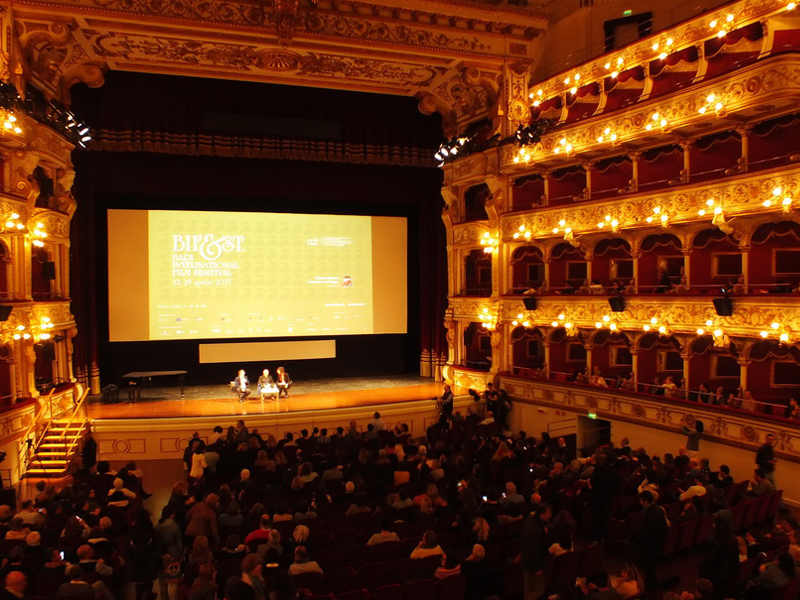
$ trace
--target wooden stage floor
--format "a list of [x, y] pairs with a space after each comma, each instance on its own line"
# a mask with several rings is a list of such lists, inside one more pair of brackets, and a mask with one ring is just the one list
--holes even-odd
[[299, 383], [294, 383], [291, 398], [276, 401], [268, 400], [262, 402], [254, 392], [248, 400], [241, 404], [226, 386], [187, 386], [184, 400], [180, 400], [179, 388], [143, 388], [143, 398], [135, 403], [129, 403], [123, 389], [120, 394], [120, 402], [113, 404], [104, 404], [97, 401], [88, 404], [88, 418], [93, 419], [128, 419], [248, 415], [299, 412], [370, 406], [377, 407], [409, 401], [432, 399], [442, 394], [442, 383], [417, 377], [395, 378], [359, 378]]

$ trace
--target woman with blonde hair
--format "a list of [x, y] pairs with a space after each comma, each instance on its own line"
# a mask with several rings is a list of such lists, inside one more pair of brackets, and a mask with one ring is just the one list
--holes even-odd
[[488, 541], [490, 533], [490, 527], [487, 521], [482, 517], [476, 517], [472, 531], [475, 536], [476, 541], [479, 543]]
[[506, 441], [502, 441], [499, 445], [491, 460], [494, 461], [499, 461], [506, 458], [512, 458], [514, 455], [513, 451], [510, 449]]
[[424, 495], [420, 504], [419, 509], [421, 514], [427, 516], [431, 516], [434, 512], [434, 508], [433, 504], [428, 496]]
[[613, 588], [616, 592], [620, 600], [633, 597], [638, 595], [644, 591], [644, 586], [642, 578], [636, 566], [630, 562], [623, 565], [619, 577], [611, 577], [610, 580]]
[[304, 525], [299, 525], [295, 527], [292, 538], [298, 544], [304, 544], [308, 539], [310, 531], [308, 527]]

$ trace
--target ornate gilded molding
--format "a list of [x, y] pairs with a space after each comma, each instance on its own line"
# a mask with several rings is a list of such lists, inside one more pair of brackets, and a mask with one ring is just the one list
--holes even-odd
[[[754, 414], [743, 414], [711, 409], [706, 406], [626, 394], [618, 390], [609, 391], [598, 388], [577, 387], [540, 380], [530, 380], [500, 374], [500, 384], [513, 398], [539, 406], [560, 408], [574, 414], [585, 415], [589, 412], [595, 412], [602, 418], [614, 419], [619, 418], [645, 426], [654, 426], [679, 432], [681, 419], [701, 419], [706, 425], [704, 436], [726, 443], [755, 450], [763, 442], [766, 435], [771, 432], [778, 438], [776, 449], [784, 458], [800, 463], [800, 425], [767, 418]], [[455, 367], [456, 381], [469, 377], [470, 372]]]
[[639, 228], [650, 233], [658, 233], [666, 231], [654, 223], [648, 223], [646, 219], [653, 216], [653, 209], [658, 206], [662, 213], [668, 214], [670, 226], [681, 223], [696, 223], [712, 227], [711, 221], [712, 215], [700, 217], [698, 211], [705, 208], [707, 200], [712, 198], [723, 206], [726, 218], [737, 226], [736, 217], [768, 214], [783, 215], [780, 206], [774, 206], [767, 210], [763, 205], [764, 201], [772, 198], [773, 190], [780, 187], [787, 194], [800, 195], [800, 166], [792, 166], [769, 172], [760, 172], [698, 184], [663, 189], [656, 192], [626, 196], [593, 202], [578, 202], [572, 205], [549, 207], [523, 212], [501, 214], [501, 232], [504, 240], [510, 242], [521, 225], [533, 231], [535, 239], [563, 239], [563, 232], [555, 235], [552, 230], [563, 220], [571, 227], [577, 240], [584, 234], [608, 235], [608, 231], [598, 229], [597, 224], [604, 220], [605, 215], [612, 214], [618, 219], [620, 231]]
[[[568, 76], [571, 80], [577, 72], [580, 77], [581, 84], [599, 80], [609, 76], [615, 70], [619, 71], [644, 64], [657, 59], [666, 50], [673, 52], [701, 44], [707, 40], [715, 38], [720, 30], [731, 31], [779, 14], [787, 10], [787, 0], [741, 0], [685, 21], [674, 27], [662, 31], [656, 36], [651, 36], [552, 76], [542, 81], [531, 83], [531, 90], [542, 91], [541, 98], [549, 98], [568, 91], [575, 83], [564, 81]], [[730, 21], [727, 15], [732, 15]]]
[[[739, 296], [733, 297], [734, 313], [729, 317], [717, 316], [710, 298], [693, 296], [671, 297], [680, 301], [665, 302], [664, 297], [642, 296], [627, 296], [625, 312], [612, 313], [620, 331], [642, 333], [642, 327], [654, 317], [661, 323], [668, 323], [670, 334], [683, 334], [696, 337], [698, 328], [703, 326], [709, 318], [729, 336], [757, 339], [761, 331], [768, 330], [773, 322], [778, 322], [793, 331], [800, 332], [800, 305], [794, 297], [763, 297]], [[496, 303], [489, 298], [449, 297], [449, 305], [454, 319], [470, 322], [479, 321], [479, 316], [484, 308], [491, 307], [499, 313], [499, 324], [511, 324], [521, 312], [533, 327], [551, 328], [551, 324], [561, 313], [579, 328], [591, 333], [596, 330], [595, 324], [611, 313], [606, 296], [597, 297], [589, 295], [557, 295], [553, 296], [537, 296], [537, 309], [533, 311], [525, 310], [521, 297], [502, 296]]]
[[[505, 145], [501, 151], [502, 172], [522, 176], [536, 167], [558, 168], [580, 163], [582, 154], [590, 152], [593, 160], [605, 155], [613, 156], [647, 147], [654, 147], [701, 135], [707, 135], [715, 129], [723, 130], [738, 127], [748, 115], [759, 114], [769, 105], [772, 116], [793, 108], [800, 93], [800, 56], [784, 54], [762, 60], [753, 65], [735, 70], [728, 76], [688, 87], [666, 98], [638, 102], [632, 108], [594, 117], [560, 127], [557, 132], [543, 135], [540, 142], [527, 147], [532, 161], [513, 162], [519, 150], [517, 144]], [[717, 118], [713, 114], [700, 114], [699, 109], [706, 105], [706, 100], [711, 93], [724, 105]], [[553, 151], [565, 138], [572, 148], [570, 153]], [[607, 128], [618, 136], [613, 146], [603, 133]]]

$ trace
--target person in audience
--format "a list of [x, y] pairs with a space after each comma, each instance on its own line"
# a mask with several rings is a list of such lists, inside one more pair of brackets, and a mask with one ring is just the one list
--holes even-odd
[[777, 461], [775, 457], [774, 446], [776, 439], [774, 434], [768, 433], [765, 437], [765, 442], [758, 448], [755, 459], [755, 463], [764, 475], [771, 483], [774, 489], [777, 487], [775, 477], [775, 472]]
[[384, 517], [380, 523], [380, 531], [372, 535], [367, 542], [367, 546], [372, 546], [387, 542], [399, 542], [400, 539], [396, 532], [391, 531], [391, 521], [388, 517]]
[[431, 530], [427, 530], [423, 535], [421, 540], [414, 550], [410, 553], [410, 558], [415, 559], [421, 559], [430, 556], [440, 555], [444, 553], [442, 549], [438, 544], [435, 532]]
[[553, 514], [549, 505], [535, 502], [533, 512], [524, 520], [520, 548], [520, 554], [524, 577], [524, 590], [523, 594], [524, 600], [539, 600], [545, 594], [545, 569], [547, 557], [547, 547], [546, 542], [547, 536], [546, 525]]
[[436, 580], [440, 580], [461, 575], [461, 566], [456, 555], [452, 553], [448, 554], [442, 554], [441, 565], [435, 570], [434, 577]]
[[116, 477], [114, 480], [112, 489], [108, 493], [108, 505], [120, 508], [127, 508], [129, 505], [131, 500], [136, 498], [136, 494], [132, 491], [124, 487], [124, 482], [122, 478]]
[[673, 376], [667, 376], [664, 381], [662, 385], [663, 393], [662, 395], [667, 398], [673, 398], [677, 397], [678, 391], [678, 387], [674, 380]]
[[5, 540], [25, 540], [30, 531], [24, 524], [21, 518], [17, 517], [14, 517], [9, 524], [9, 529], [5, 535]]
[[608, 383], [603, 375], [599, 366], [594, 366], [592, 375], [590, 379], [590, 384], [599, 387], [608, 388]]
[[211, 550], [208, 538], [203, 535], [195, 537], [188, 558], [189, 564], [202, 564], [208, 562], [213, 562], [214, 558], [213, 554]]
[[491, 594], [491, 592], [495, 587], [495, 571], [488, 562], [485, 557], [485, 549], [483, 545], [474, 543], [471, 553], [464, 561], [462, 565], [462, 572], [466, 578], [467, 591], [465, 598], [468, 600], [482, 600]]
[[289, 566], [288, 573], [293, 576], [305, 573], [317, 573], [321, 575], [323, 574], [323, 570], [317, 562], [310, 559], [306, 546], [300, 545], [295, 548], [294, 557], [294, 562]]
[[0, 600], [13, 600], [24, 599], [27, 586], [27, 577], [22, 571], [11, 571], [5, 575], [4, 584], [4, 589], [0, 596]]
[[756, 412], [757, 408], [757, 403], [755, 399], [754, 399], [750, 390], [744, 390], [742, 393], [742, 397], [740, 409], [745, 411], [752, 412]]
[[250, 545], [251, 542], [264, 540], [265, 544], [268, 540], [270, 531], [272, 530], [270, 515], [263, 514], [260, 519], [259, 529], [255, 530], [248, 534], [244, 540], [245, 544]]
[[217, 596], [217, 583], [216, 585], [217, 572], [213, 563], [205, 563], [200, 565], [197, 577], [192, 583], [188, 595], [188, 600], [216, 600]]
[[241, 573], [240, 577], [232, 578], [226, 585], [226, 591], [225, 598], [228, 600], [265, 600], [267, 597], [267, 591], [262, 572], [264, 562], [261, 556], [257, 554], [249, 554], [243, 560], [241, 566]]
[[353, 502], [347, 509], [344, 514], [348, 517], [360, 514], [369, 514], [373, 511], [366, 505], [367, 500], [365, 492], [358, 492], [353, 497]]
[[619, 599], [622, 600], [636, 596], [643, 592], [645, 588], [641, 575], [635, 565], [631, 563], [626, 563], [621, 569], [619, 575], [610, 577], [611, 585], [615, 591]]
[[656, 504], [652, 492], [644, 491], [639, 494], [639, 501], [642, 508], [642, 516], [638, 527], [632, 535], [632, 542], [633, 556], [636, 557], [637, 563], [643, 574], [646, 589], [654, 589], [657, 585], [656, 566], [662, 555], [668, 526], [668, 522], [664, 508]]
[[800, 405], [795, 398], [791, 398], [789, 402], [785, 412], [785, 417], [788, 419], [800, 421]]
[[679, 499], [682, 502], [698, 496], [706, 495], [707, 491], [703, 483], [702, 475], [698, 470], [691, 481], [693, 482], [684, 492], [680, 494]]
[[649, 388], [648, 393], [655, 395], [659, 395], [661, 396], [665, 395], [665, 388], [663, 387], [663, 383], [661, 377], [655, 375], [652, 386]]
[[775, 491], [771, 481], [766, 476], [762, 469], [756, 469], [754, 472], [753, 479], [751, 485], [751, 490], [747, 492], [748, 495], [756, 498], [760, 498], [770, 494]]
[[787, 552], [779, 552], [773, 562], [765, 563], [760, 566], [758, 575], [750, 582], [746, 589], [745, 599], [765, 598], [770, 597], [774, 591], [795, 578], [795, 571], [796, 567], [793, 557]]
[[219, 545], [219, 539], [216, 510], [218, 498], [216, 494], [210, 494], [204, 498], [202, 493], [199, 489], [195, 494], [195, 503], [188, 511], [185, 518], [187, 522], [185, 533], [186, 537], [192, 539], [203, 535], [215, 545]]

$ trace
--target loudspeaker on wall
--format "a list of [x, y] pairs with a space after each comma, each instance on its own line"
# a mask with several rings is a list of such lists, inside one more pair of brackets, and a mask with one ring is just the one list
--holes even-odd
[[626, 305], [624, 297], [618, 296], [611, 296], [608, 300], [610, 307], [613, 312], [621, 312], [625, 311]]
[[526, 309], [531, 310], [535, 310], [537, 307], [537, 299], [534, 297], [526, 297], [524, 298], [523, 299], [523, 303]]
[[714, 298], [713, 302], [716, 313], [720, 316], [732, 316], [733, 312], [733, 304], [731, 298]]

